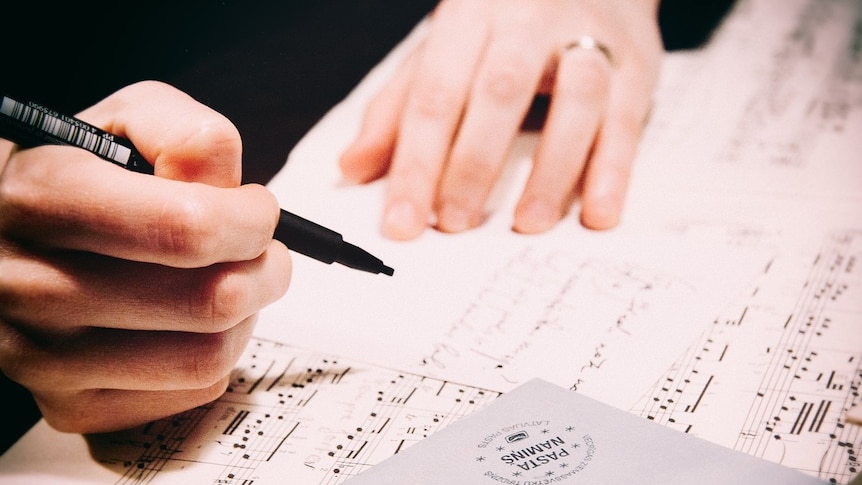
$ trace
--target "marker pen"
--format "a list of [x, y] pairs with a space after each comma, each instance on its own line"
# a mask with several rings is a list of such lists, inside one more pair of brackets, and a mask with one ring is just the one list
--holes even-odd
[[[20, 101], [4, 95], [0, 103], [0, 136], [25, 148], [51, 144], [72, 146], [86, 150], [108, 161], [133, 171], [150, 175], [154, 174], [154, 167], [138, 152], [130, 141], [107, 132], [74, 117], [68, 116], [31, 101]], [[281, 209], [279, 221], [273, 237], [282, 242], [291, 250], [328, 264], [336, 262], [351, 268], [377, 274], [381, 273], [392, 276], [395, 270], [385, 265], [382, 261], [364, 250], [343, 240], [342, 234]]]

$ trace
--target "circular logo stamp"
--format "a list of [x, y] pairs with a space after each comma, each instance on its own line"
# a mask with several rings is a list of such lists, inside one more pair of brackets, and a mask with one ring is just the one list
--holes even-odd
[[572, 479], [586, 468], [594, 458], [596, 453], [596, 444], [588, 432], [573, 424], [565, 423], [555, 423], [547, 419], [513, 423], [495, 430], [483, 438], [477, 445], [475, 461], [484, 466], [483, 480], [512, 485], [540, 485], [556, 483], [564, 483]]

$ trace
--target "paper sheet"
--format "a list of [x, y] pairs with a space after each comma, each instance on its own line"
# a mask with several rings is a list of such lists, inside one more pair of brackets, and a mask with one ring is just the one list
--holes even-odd
[[216, 402], [124, 432], [86, 437], [56, 432], [42, 421], [0, 459], [0, 484], [147, 484], [208, 483], [233, 485], [293, 483], [302, 485], [339, 483], [406, 449], [495, 400], [500, 393], [383, 368], [369, 367], [334, 355], [253, 339], [232, 375], [228, 391]]
[[676, 235], [642, 228], [597, 232], [582, 229], [573, 213], [547, 234], [525, 236], [510, 231], [511, 214], [530, 167], [536, 134], [524, 134], [518, 142], [488, 220], [481, 227], [455, 236], [429, 230], [416, 241], [398, 242], [384, 239], [377, 229], [385, 180], [366, 186], [346, 186], [335, 163], [357, 128], [354, 120], [383, 75], [395, 67], [399, 50], [354, 93], [326, 117], [292, 153], [287, 165], [269, 185], [287, 208], [342, 232], [345, 239], [365, 248], [395, 268], [395, 277], [389, 278], [348, 271], [341, 267], [321, 268], [317, 261], [294, 257], [294, 279], [287, 296], [263, 311], [256, 332], [259, 336], [349, 357], [360, 361], [505, 392], [532, 377], [540, 377], [627, 409], [711, 321], [724, 304], [767, 264], [769, 253], [700, 242], [695, 245]]
[[[862, 427], [848, 420], [846, 412], [859, 405], [862, 382], [862, 191], [858, 188], [862, 175], [862, 107], [861, 4], [855, 0], [740, 0], [707, 49], [668, 56], [635, 172], [622, 229], [600, 235], [588, 233], [570, 219], [545, 238], [522, 238], [520, 245], [475, 233], [449, 237], [430, 232], [414, 245], [385, 242], [376, 232], [383, 192], [380, 182], [369, 187], [340, 186], [332, 156], [355, 132], [363, 103], [392, 65], [384, 63], [304, 141], [273, 186], [285, 207], [335, 228], [397, 268], [395, 278], [375, 277], [297, 257], [293, 286], [284, 300], [264, 313], [259, 335], [315, 347], [285, 347], [256, 338], [232, 377], [232, 390], [213, 404], [121, 434], [87, 440], [53, 431], [42, 422], [0, 459], [0, 480], [4, 483], [268, 483], [337, 484], [436, 433], [494, 399], [501, 391], [462, 381], [478, 376], [511, 389], [535, 372], [534, 366], [510, 366], [512, 375], [487, 366], [493, 359], [447, 355], [447, 364], [469, 366], [472, 370], [454, 381], [411, 372], [428, 352], [418, 348], [434, 339], [473, 347], [489, 327], [461, 327], [456, 335], [427, 335], [467, 316], [462, 305], [439, 305], [443, 293], [457, 293], [456, 300], [512, 309], [512, 290], [539, 281], [568, 304], [597, 295], [604, 304], [588, 316], [603, 322], [625, 302], [650, 302], [649, 311], [628, 322], [648, 323], [615, 343], [625, 347], [627, 339], [655, 344], [653, 319], [668, 312], [672, 294], [689, 295], [680, 308], [694, 311], [699, 292], [737, 267], [742, 272], [706, 306], [715, 308], [683, 351], [669, 357], [672, 363], [650, 378], [639, 352], [602, 363], [600, 377], [614, 383], [641, 380], [640, 399], [629, 408], [634, 415], [833, 483], [849, 483], [862, 469], [856, 455], [862, 446]], [[415, 313], [438, 317], [436, 327], [386, 327], [387, 333], [372, 333], [378, 323], [303, 324], [302, 320], [314, 301], [391, 314], [387, 289], [402, 277], [447, 282], [445, 287], [426, 284], [415, 300]], [[484, 229], [507, 240], [511, 199], [523, 177], [536, 138], [528, 134], [519, 140], [503, 185], [494, 198], [494, 215]], [[731, 255], [716, 277], [684, 265], [701, 247], [704, 255]], [[347, 349], [357, 360], [333, 352], [345, 344], [345, 336], [372, 337], [391, 350], [381, 356], [360, 348]], [[441, 261], [434, 275], [411, 275], [411, 269], [435, 262], [417, 257], [430, 246]], [[648, 243], [665, 240], [683, 256], [665, 269], [667, 248], [658, 247], [650, 257]], [[351, 292], [358, 285], [379, 285], [382, 300]], [[584, 330], [593, 339], [588, 327], [543, 327], [543, 333]], [[540, 371], [555, 380], [575, 377], [545, 366]], [[625, 390], [600, 397], [611, 403], [630, 399]], [[307, 186], [281, 185], [287, 175], [309, 182]], [[583, 276], [570, 287], [560, 279], [567, 274]], [[517, 309], [513, 322], [537, 317]], [[645, 280], [666, 283], [645, 293]], [[406, 360], [405, 370], [368, 363], [393, 364]], [[618, 370], [627, 365], [638, 372], [624, 377]], [[592, 321], [577, 304], [572, 314]], [[465, 242], [476, 238], [484, 245], [477, 249]], [[536, 280], [520, 280], [522, 274], [538, 275]], [[482, 266], [484, 273], [462, 270]], [[577, 392], [592, 395], [587, 385]]]

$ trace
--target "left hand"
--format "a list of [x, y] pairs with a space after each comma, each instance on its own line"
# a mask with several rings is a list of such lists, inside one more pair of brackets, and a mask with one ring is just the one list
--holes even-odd
[[[432, 15], [429, 34], [369, 104], [359, 135], [339, 160], [343, 174], [362, 183], [390, 174], [382, 229], [387, 238], [412, 239], [422, 233], [436, 214], [436, 228], [453, 233], [479, 225], [484, 217], [484, 205], [502, 169], [511, 145], [536, 95], [550, 95], [551, 103], [532, 171], [516, 208], [513, 229], [525, 233], [542, 232], [564, 217], [578, 193], [581, 199], [581, 222], [586, 227], [598, 229], [611, 228], [619, 222], [631, 167], [651, 103], [663, 50], [657, 22], [658, 0], [443, 0]], [[571, 48], [572, 42], [587, 34], [608, 47], [609, 57], [599, 49]]]

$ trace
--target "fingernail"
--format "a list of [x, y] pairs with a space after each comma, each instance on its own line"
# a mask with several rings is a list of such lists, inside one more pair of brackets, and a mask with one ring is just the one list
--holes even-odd
[[612, 228], [619, 224], [621, 213], [621, 209], [618, 204], [609, 201], [607, 204], [598, 203], [593, 205], [585, 206], [580, 215], [580, 221], [583, 226], [590, 229], [603, 230]]
[[544, 201], [538, 200], [534, 200], [525, 205], [518, 211], [515, 228], [518, 232], [529, 233], [535, 233], [544, 231], [552, 227], [559, 220], [559, 212], [552, 206]]
[[418, 236], [424, 228], [424, 224], [415, 205], [405, 200], [399, 200], [387, 206], [383, 220], [383, 233], [388, 237], [396, 239], [409, 239]]
[[457, 205], [451, 204], [445, 204], [438, 213], [438, 226], [440, 230], [447, 232], [461, 232], [473, 227], [471, 213]]

